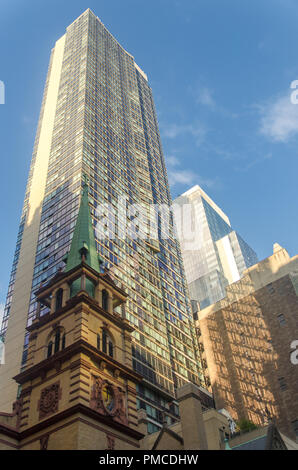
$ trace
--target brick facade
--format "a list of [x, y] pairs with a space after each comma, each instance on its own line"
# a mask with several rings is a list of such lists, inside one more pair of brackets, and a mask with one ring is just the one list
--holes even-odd
[[291, 438], [296, 439], [294, 424], [298, 417], [298, 365], [292, 364], [290, 359], [292, 342], [298, 339], [298, 291], [297, 287], [298, 257], [290, 259], [285, 250], [280, 249], [271, 257], [249, 269], [241, 280], [228, 287], [225, 299], [200, 312], [197, 327], [199, 338], [208, 367], [206, 374], [210, 380], [217, 408], [226, 408], [236, 420], [247, 418], [258, 425], [265, 424], [269, 418], [274, 418], [280, 430]]

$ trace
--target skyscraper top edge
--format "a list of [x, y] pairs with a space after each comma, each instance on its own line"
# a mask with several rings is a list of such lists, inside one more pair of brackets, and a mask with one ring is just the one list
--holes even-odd
[[192, 199], [193, 199], [194, 196], [198, 195], [203, 197], [209, 204], [223, 219], [230, 227], [231, 225], [230, 221], [228, 217], [220, 208], [205, 192], [199, 185], [194, 185], [194, 186], [182, 194], [178, 197], [175, 199], [178, 200], [179, 198], [186, 197]]
[[[135, 67], [142, 76], [148, 81], [148, 77], [147, 75], [135, 61], [133, 55], [125, 49], [110, 31], [105, 25], [101, 19], [89, 8], [87, 8], [84, 12], [79, 15], [66, 29], [67, 29], [79, 19], [79, 18], [88, 13], [92, 15], [104, 26], [117, 43], [123, 50], [123, 51], [131, 57], [134, 61], [134, 63]], [[63, 37], [64, 35], [60, 36]]]

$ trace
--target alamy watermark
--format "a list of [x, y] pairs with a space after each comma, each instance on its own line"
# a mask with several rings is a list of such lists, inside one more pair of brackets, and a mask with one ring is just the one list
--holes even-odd
[[203, 243], [202, 230], [198, 221], [194, 213], [194, 207], [190, 204], [173, 204], [170, 206], [166, 204], [129, 204], [127, 196], [123, 195], [118, 197], [116, 206], [106, 203], [97, 206], [95, 214], [97, 221], [95, 228], [96, 236], [98, 240], [113, 240], [117, 239], [124, 240], [128, 238], [132, 240], [146, 240], [151, 243], [157, 242], [161, 239], [177, 239], [183, 242], [183, 246], [185, 250], [197, 250], [199, 246]]
[[291, 103], [294, 104], [298, 104], [298, 80], [293, 80], [291, 83], [290, 88], [294, 90], [291, 94]]
[[292, 364], [294, 365], [298, 365], [298, 340], [293, 340], [290, 346], [292, 351], [290, 355], [290, 359]]
[[0, 105], [3, 104], [5, 104], [5, 86], [4, 82], [0, 80]]

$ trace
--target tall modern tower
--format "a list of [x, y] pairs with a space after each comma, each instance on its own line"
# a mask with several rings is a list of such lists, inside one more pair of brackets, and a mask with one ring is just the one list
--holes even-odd
[[212, 304], [225, 297], [226, 293], [225, 287], [239, 280], [244, 270], [258, 262], [257, 256], [253, 249], [243, 240], [237, 232], [232, 229], [229, 219], [224, 213], [198, 185], [197, 185], [174, 200], [175, 204], [184, 208], [184, 218], [188, 220], [190, 230], [184, 230], [181, 234], [180, 240], [186, 275], [191, 299], [199, 302], [200, 309]]
[[[88, 9], [67, 28], [66, 32], [56, 43], [51, 55], [15, 253], [1, 332], [5, 335], [5, 365], [0, 366], [0, 410], [9, 410], [18, 392], [12, 378], [26, 365], [28, 336], [25, 328], [31, 324], [36, 314], [35, 291], [44, 284], [64, 265], [63, 260], [69, 249], [78, 212], [79, 198], [83, 179], [86, 174], [89, 182], [90, 207], [95, 229], [103, 216], [98, 210], [105, 203], [116, 209], [121, 197], [127, 205], [138, 204], [171, 205], [171, 200], [151, 89], [146, 75], [95, 15]], [[162, 421], [164, 412], [169, 416], [169, 420], [176, 419], [175, 388], [188, 381], [203, 385], [203, 375], [199, 364], [191, 319], [191, 311], [179, 245], [175, 238], [171, 220], [169, 237], [164, 237], [160, 227], [162, 216], [157, 219], [157, 240], [152, 240], [122, 234], [123, 225], [108, 218], [105, 229], [116, 232], [116, 237], [96, 238], [97, 250], [107, 268], [112, 269], [115, 283], [125, 287], [129, 299], [125, 308], [121, 312], [135, 327], [133, 338], [133, 368], [144, 377], [144, 383], [138, 390], [138, 406], [145, 409], [150, 419], [149, 431], [155, 431]]]

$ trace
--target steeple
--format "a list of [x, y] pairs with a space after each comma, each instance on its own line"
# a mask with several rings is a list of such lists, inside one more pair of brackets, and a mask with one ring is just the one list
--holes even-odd
[[103, 262], [97, 252], [93, 226], [89, 207], [88, 186], [88, 180], [86, 176], [84, 176], [83, 189], [81, 198], [80, 207], [72, 240], [71, 247], [66, 259], [66, 266], [64, 272], [67, 272], [79, 265], [83, 261], [93, 269], [99, 273], [100, 271], [100, 264]]

